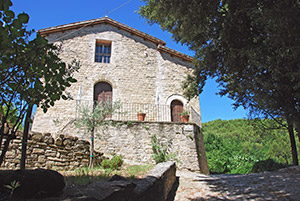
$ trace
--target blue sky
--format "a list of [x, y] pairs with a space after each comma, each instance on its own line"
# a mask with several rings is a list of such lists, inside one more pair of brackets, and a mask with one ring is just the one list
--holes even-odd
[[[137, 29], [151, 35], [163, 40], [167, 43], [167, 47], [171, 48], [191, 56], [194, 56], [193, 52], [188, 50], [188, 48], [177, 43], [171, 39], [171, 34], [168, 33], [161, 30], [158, 25], [149, 25], [144, 18], [140, 17], [137, 12], [139, 7], [144, 4], [139, 0], [84, 0], [53, 0], [49, 1], [43, 0], [12, 0], [13, 4], [12, 10], [17, 14], [25, 11], [30, 17], [28, 28], [38, 30], [44, 28], [80, 21], [99, 18], [106, 15], [115, 20]], [[229, 98], [216, 95], [217, 89], [217, 84], [212, 80], [208, 80], [203, 92], [200, 96], [200, 100], [202, 121], [206, 122], [217, 119], [222, 119], [226, 120], [240, 118], [246, 118], [246, 111], [241, 108], [234, 111], [232, 107], [232, 102]]]

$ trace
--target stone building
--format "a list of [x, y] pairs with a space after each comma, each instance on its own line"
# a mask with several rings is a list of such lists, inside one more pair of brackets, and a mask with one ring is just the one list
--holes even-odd
[[[195, 170], [201, 170], [204, 174], [208, 172], [202, 135], [199, 128], [201, 124], [199, 99], [195, 98], [189, 101], [183, 97], [183, 90], [181, 86], [187, 75], [193, 72], [192, 58], [186, 55], [166, 47], [166, 43], [159, 39], [106, 17], [97, 19], [79, 22], [42, 29], [38, 32], [47, 38], [49, 42], [61, 47], [60, 57], [67, 63], [71, 63], [75, 59], [80, 62], [81, 67], [74, 77], [78, 80], [66, 91], [72, 96], [74, 100], [59, 100], [45, 115], [41, 108], [37, 108], [32, 127], [32, 132], [49, 133], [54, 137], [71, 136], [88, 139], [82, 130], [76, 128], [73, 123], [78, 116], [78, 107], [87, 106], [92, 108], [96, 101], [104, 101], [109, 100], [120, 103], [119, 113], [113, 114], [110, 118], [124, 124], [117, 128], [111, 127], [101, 133], [102, 137], [95, 140], [96, 150], [102, 153], [111, 155], [122, 154], [126, 162], [133, 163], [147, 163], [152, 160], [153, 151], [151, 147], [151, 137], [156, 134], [158, 139], [168, 145], [170, 152], [175, 153], [180, 161], [179, 167]], [[180, 113], [186, 110], [190, 115], [189, 123], [181, 123]], [[146, 114], [145, 121], [138, 121], [137, 116], [140, 111]]]
[[[65, 100], [57, 101], [54, 106], [45, 114], [38, 107], [35, 117], [32, 130], [40, 132], [56, 132], [65, 127], [72, 118], [76, 117], [78, 110], [78, 105], [86, 104], [92, 105], [93, 101], [111, 99], [113, 103], [116, 101], [120, 102], [122, 112], [128, 114], [123, 116], [115, 115], [112, 118], [116, 120], [137, 120], [137, 112], [141, 111], [146, 114], [145, 121], [175, 122], [180, 122], [180, 113], [184, 110], [190, 111], [190, 122], [201, 125], [199, 99], [195, 98], [189, 101], [183, 97], [183, 90], [181, 85], [187, 75], [193, 72], [192, 58], [179, 52], [166, 47], [166, 42], [106, 17], [93, 20], [84, 21], [42, 29], [38, 32], [47, 38], [49, 42], [61, 46], [61, 51], [60, 56], [66, 63], [70, 63], [75, 59], [80, 62], [81, 66], [75, 77], [78, 81], [67, 90], [73, 98], [73, 100], [63, 101]], [[55, 125], [55, 121], [59, 121], [61, 126]]]

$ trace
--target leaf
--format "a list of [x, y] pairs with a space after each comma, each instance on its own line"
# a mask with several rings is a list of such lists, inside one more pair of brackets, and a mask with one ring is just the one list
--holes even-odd
[[15, 13], [13, 11], [9, 10], [7, 10], [6, 12], [5, 10], [5, 15], [12, 19], [13, 18], [15, 17]]
[[28, 23], [29, 19], [29, 15], [25, 13], [22, 13], [18, 15], [18, 19], [23, 23]]
[[9, 7], [13, 5], [11, 1], [9, 0], [1, 0], [0, 6], [0, 10], [4, 10], [4, 11], [9, 9]]
[[74, 78], [70, 77], [66, 80], [68, 81], [72, 83], [74, 83], [78, 81]]
[[54, 101], [51, 100], [50, 103], [51, 106], [54, 106]]
[[62, 94], [62, 99], [65, 100], [69, 99], [68, 98], [67, 96], [63, 95]]
[[22, 24], [20, 20], [16, 19], [14, 19], [12, 24], [13, 24], [14, 27], [18, 29], [22, 28]]

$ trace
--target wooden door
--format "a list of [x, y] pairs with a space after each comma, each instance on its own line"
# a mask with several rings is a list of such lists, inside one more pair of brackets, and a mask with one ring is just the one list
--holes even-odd
[[112, 103], [112, 88], [110, 84], [106, 82], [98, 82], [94, 87], [94, 101], [99, 102], [103, 102], [101, 103], [108, 102]]
[[174, 122], [181, 122], [180, 113], [184, 112], [183, 111], [183, 103], [181, 101], [177, 100], [173, 100], [171, 103], [171, 121]]

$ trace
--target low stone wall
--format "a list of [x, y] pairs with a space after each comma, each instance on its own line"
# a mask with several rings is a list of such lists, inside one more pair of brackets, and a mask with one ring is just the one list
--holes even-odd
[[131, 182], [127, 179], [116, 175], [112, 177], [110, 181], [104, 182], [95, 182], [89, 185], [84, 189], [82, 189], [82, 194], [85, 196], [75, 197], [68, 200], [73, 201], [84, 201], [88, 200], [103, 201], [170, 201], [174, 200], [175, 195], [178, 185], [178, 180], [176, 177], [176, 164], [172, 162], [158, 163], [153, 169], [149, 171], [145, 177], [140, 179], [136, 181]]
[[[60, 135], [55, 138], [52, 137], [50, 133], [42, 134], [40, 133], [30, 132], [29, 137], [27, 145], [26, 168], [44, 168], [60, 170], [63, 169], [73, 169], [77, 167], [88, 166], [89, 160], [89, 142], [85, 140], [80, 140], [76, 137]], [[14, 169], [19, 168], [20, 161], [21, 155], [21, 133], [17, 133], [17, 139], [12, 140], [11, 142], [2, 167], [10, 169]], [[96, 162], [101, 162], [103, 153], [96, 152], [95, 154]]]
[[170, 162], [166, 162], [164, 163], [160, 163], [156, 165], [153, 169], [149, 171], [146, 177], [140, 180], [136, 183], [137, 185], [134, 190], [134, 194], [136, 194], [139, 201], [160, 201], [173, 200], [178, 186], [176, 176], [176, 168], [175, 163]]

